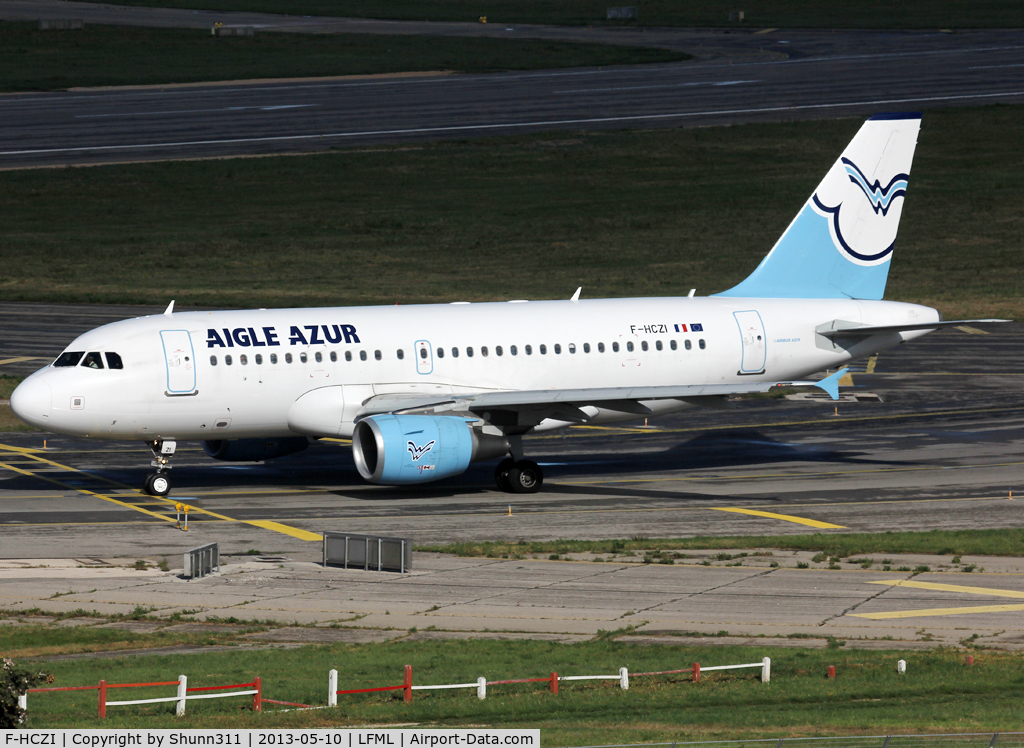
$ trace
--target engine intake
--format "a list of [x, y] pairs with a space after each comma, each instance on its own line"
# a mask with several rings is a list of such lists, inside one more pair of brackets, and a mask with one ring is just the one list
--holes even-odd
[[388, 485], [402, 485], [428, 482], [459, 474], [466, 470], [471, 462], [501, 456], [509, 450], [505, 437], [486, 435], [474, 430], [469, 425], [472, 421], [462, 417], [417, 415], [378, 415], [361, 420], [356, 424], [353, 436], [353, 456], [360, 475], [369, 482]]

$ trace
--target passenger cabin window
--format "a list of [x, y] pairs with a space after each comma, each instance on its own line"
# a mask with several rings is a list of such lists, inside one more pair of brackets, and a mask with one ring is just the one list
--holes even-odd
[[54, 361], [53, 366], [56, 367], [72, 367], [78, 365], [79, 362], [84, 354], [84, 352], [64, 352]]
[[217, 364], [217, 356], [215, 355], [211, 355], [210, 358], [210, 362], [211, 366], [216, 366]]
[[285, 362], [290, 365], [293, 361], [293, 357], [291, 353], [286, 353], [285, 356]]
[[239, 357], [239, 363], [242, 365], [247, 365], [248, 361], [247, 355], [245, 354], [240, 354]]
[[605, 351], [605, 346], [603, 342], [599, 342], [598, 345], [598, 352], [600, 353], [604, 353]]
[[700, 349], [703, 350], [706, 348], [705, 340], [703, 339], [699, 339], [698, 344]]
[[524, 346], [524, 351], [526, 355], [532, 355], [532, 349], [531, 345], [528, 344]]
[[[399, 360], [403, 360], [404, 358], [404, 352], [401, 348], [396, 351], [396, 355]], [[422, 353], [426, 353], [426, 349], [424, 348]]]
[[337, 352], [335, 351], [331, 351], [330, 354], [330, 361], [333, 362], [337, 362]]
[[271, 353], [269, 359], [271, 364], [277, 365], [278, 361], [278, 355], [275, 353]]
[[474, 350], [472, 346], [468, 346], [466, 349], [466, 356], [469, 357], [473, 357], [474, 353]]
[[308, 359], [308, 357], [306, 353], [305, 352], [301, 352], [299, 356], [301, 364], [302, 363], [307, 363]]
[[541, 344], [539, 347], [539, 352], [542, 356], [547, 354], [547, 348], [545, 344]]
[[486, 357], [488, 356], [488, 347], [486, 346], [482, 346], [481, 349], [481, 356]]
[[263, 359], [262, 354], [255, 354], [254, 356], [254, 360], [257, 365], [262, 365], [263, 361]]
[[627, 351], [629, 352], [633, 352], [634, 350], [634, 345], [632, 341], [628, 341], [626, 345]]
[[499, 345], [495, 347], [495, 351], [496, 355], [500, 357], [501, 356], [503, 355], [503, 347]]
[[[444, 358], [444, 349], [442, 348], [438, 348], [437, 350], [437, 354], [438, 358]], [[423, 358], [427, 357], [426, 356], [426, 349], [423, 349], [422, 354], [423, 352]]]
[[684, 341], [684, 345], [685, 349], [689, 351], [690, 350], [692, 349], [692, 345], [691, 341], [688, 339]]
[[510, 348], [510, 354], [515, 357], [518, 353], [518, 349], [516, 345], [511, 345]]
[[359, 353], [359, 357], [361, 361], [366, 361], [367, 359], [367, 355], [365, 350], [361, 350]]
[[315, 355], [315, 360], [317, 363], [321, 363], [323, 361], [323, 357], [321, 352], [316, 352]]
[[612, 348], [613, 352], [618, 352], [620, 351], [620, 347], [618, 342], [613, 342], [612, 344]]
[[556, 343], [553, 347], [555, 355], [556, 354], [561, 354], [562, 350], [561, 345]]
[[351, 351], [346, 351], [345, 354], [345, 358], [346, 362], [351, 362], [352, 360], [352, 355]]
[[374, 351], [374, 356], [375, 360], [380, 361], [382, 360], [382, 353], [379, 349]]
[[108, 352], [105, 354], [107, 360], [108, 368], [120, 370], [123, 369], [123, 363], [121, 357], [116, 352]]
[[224, 357], [225, 361], [225, 365], [229, 366], [232, 365], [233, 361], [232, 356], [228, 354]]
[[663, 350], [663, 344], [661, 340], [657, 340], [655, 344], [656, 350], [661, 351]]
[[673, 351], [677, 350], [677, 341], [674, 339], [670, 341], [670, 347]]
[[452, 347], [451, 350], [451, 356], [456, 359], [459, 355], [459, 351], [458, 347]]
[[641, 348], [644, 352], [649, 350], [648, 342], [646, 341], [642, 341], [641, 344]]
[[574, 343], [570, 343], [569, 345], [568, 343], [568, 351], [571, 355], [576, 353], [576, 346]]
[[82, 362], [81, 366], [94, 369], [103, 369], [104, 367], [101, 356], [99, 352], [88, 352]]

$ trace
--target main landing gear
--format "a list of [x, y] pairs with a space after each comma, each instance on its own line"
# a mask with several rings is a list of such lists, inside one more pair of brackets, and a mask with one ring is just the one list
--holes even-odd
[[524, 459], [521, 436], [513, 436], [508, 438], [511, 455], [499, 463], [495, 471], [495, 480], [498, 487], [502, 492], [527, 494], [538, 492], [543, 483], [543, 473], [540, 467], [536, 462]]
[[501, 461], [495, 470], [495, 480], [500, 490], [511, 493], [536, 493], [543, 484], [543, 472], [538, 464], [530, 460], [516, 460], [510, 457]]
[[149, 495], [161, 497], [167, 496], [171, 488], [168, 472], [171, 468], [169, 457], [174, 454], [177, 442], [168, 440], [155, 440], [147, 443], [153, 452], [154, 458], [150, 463], [157, 471], [147, 475], [144, 484], [144, 492]]

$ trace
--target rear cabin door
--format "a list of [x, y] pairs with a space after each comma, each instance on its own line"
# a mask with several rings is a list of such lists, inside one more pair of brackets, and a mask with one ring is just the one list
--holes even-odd
[[744, 375], [760, 374], [765, 372], [766, 352], [765, 330], [759, 313], [755, 310], [733, 312], [742, 339], [742, 356], [739, 374]]
[[160, 332], [166, 365], [166, 392], [171, 395], [190, 394], [196, 390], [195, 356], [188, 330], [165, 330]]

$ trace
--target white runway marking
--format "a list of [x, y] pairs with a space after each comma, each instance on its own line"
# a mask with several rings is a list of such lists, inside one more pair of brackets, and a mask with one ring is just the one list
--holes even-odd
[[221, 107], [209, 109], [177, 110], [172, 110], [152, 112], [120, 112], [105, 114], [77, 115], [74, 118], [103, 118], [126, 117], [137, 117], [160, 116], [229, 111], [256, 110], [267, 111], [318, 106], [320, 104], [294, 104], [290, 105], [244, 106]]
[[861, 106], [880, 106], [947, 101], [963, 101], [1024, 96], [1024, 90], [1010, 92], [871, 100], [837, 103], [738, 109], [712, 110], [658, 114], [519, 122], [356, 131], [242, 138], [231, 138], [122, 145], [88, 146], [0, 151], [0, 156], [32, 155], [54, 153], [76, 153], [167, 148], [209, 145], [227, 145], [264, 142], [277, 142], [393, 135], [411, 135], [432, 134], [571, 125], [603, 124], [678, 119], [702, 116], [749, 114], [804, 111]]
[[623, 91], [674, 88], [705, 86], [728, 86], [762, 82], [759, 80], [734, 80], [732, 81], [710, 82], [712, 81], [680, 83], [662, 84], [639, 86], [596, 88], [575, 89], [569, 90], [557, 90], [552, 93], [556, 94], [601, 92], [610, 91]]

